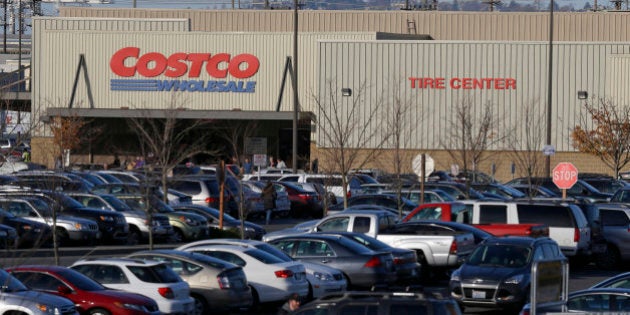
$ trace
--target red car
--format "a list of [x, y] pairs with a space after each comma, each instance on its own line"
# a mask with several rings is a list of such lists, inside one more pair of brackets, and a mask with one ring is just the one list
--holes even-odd
[[108, 289], [97, 282], [72, 269], [59, 266], [45, 266], [22, 266], [7, 268], [8, 272], [30, 288], [36, 290], [64, 297], [72, 301], [81, 315], [160, 315], [156, 301], [143, 295]]

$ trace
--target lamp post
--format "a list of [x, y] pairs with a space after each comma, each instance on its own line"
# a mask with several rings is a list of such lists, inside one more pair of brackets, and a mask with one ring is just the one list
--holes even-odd
[[292, 164], [293, 172], [297, 173], [298, 128], [298, 109], [299, 105], [298, 100], [298, 0], [294, 0], [294, 16], [293, 49], [293, 66], [294, 74], [292, 84], [293, 82], [293, 97], [294, 105], [293, 111], [292, 150]]
[[[553, 53], [553, 11], [554, 1], [550, 0], [550, 4], [549, 31], [549, 36], [548, 59], [548, 88], [546, 130], [546, 143], [549, 147], [551, 144], [551, 135], [552, 121], [551, 117], [552, 113], [552, 81], [553, 59], [552, 61]], [[545, 172], [546, 176], [550, 176], [551, 168], [551, 164], [550, 155], [547, 155], [545, 159]]]

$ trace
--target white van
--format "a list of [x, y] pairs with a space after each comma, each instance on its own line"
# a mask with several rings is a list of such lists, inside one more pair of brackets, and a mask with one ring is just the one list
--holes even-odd
[[465, 200], [461, 202], [469, 207], [473, 215], [472, 222], [478, 222], [484, 224], [500, 223], [517, 224], [525, 223], [536, 224], [545, 224], [549, 226], [549, 237], [557, 242], [566, 257], [590, 254], [591, 233], [589, 224], [583, 213], [578, 206], [567, 202], [535, 201], [493, 201]]

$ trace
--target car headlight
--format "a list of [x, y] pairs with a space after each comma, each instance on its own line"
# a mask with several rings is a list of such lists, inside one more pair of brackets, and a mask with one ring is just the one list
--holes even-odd
[[120, 308], [134, 310], [142, 312], [148, 312], [144, 305], [141, 305], [128, 303], [114, 302], [114, 305]]
[[450, 281], [461, 282], [460, 272], [459, 269], [457, 269], [451, 274]]
[[321, 281], [334, 281], [334, 277], [331, 274], [319, 272], [314, 272], [314, 274], [313, 274], [315, 278]]
[[505, 280], [504, 283], [509, 284], [518, 284], [522, 282], [524, 278], [524, 276], [523, 274], [519, 274], [511, 277]]
[[110, 216], [101, 215], [100, 218], [101, 221], [110, 222], [114, 222], [114, 217]]
[[250, 227], [245, 227], [245, 231], [251, 232], [255, 232], [255, 229]]
[[49, 314], [54, 314], [56, 315], [61, 314], [61, 311], [56, 307], [40, 303], [37, 303], [36, 306], [41, 312]]

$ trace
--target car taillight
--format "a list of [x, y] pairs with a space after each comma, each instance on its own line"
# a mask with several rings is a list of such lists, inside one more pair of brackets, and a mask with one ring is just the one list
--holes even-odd
[[307, 202], [310, 200], [311, 200], [312, 196], [307, 194], [298, 194], [298, 197], [303, 200]]
[[160, 287], [162, 288], [158, 288], [158, 290], [159, 294], [165, 298], [169, 299], [173, 299], [174, 297], [174, 293], [171, 288], [167, 287]]
[[346, 195], [347, 195], [347, 198], [350, 198], [352, 194], [351, 195], [351, 191], [348, 191]]
[[280, 271], [275, 271], [275, 273], [276, 277], [281, 278], [289, 278], [293, 277], [293, 271], [289, 270], [278, 270]]
[[575, 228], [574, 231], [574, 242], [576, 242], [576, 243], [580, 241], [580, 232], [579, 228]]
[[372, 258], [365, 263], [364, 267], [372, 268], [381, 266], [382, 264], [380, 258], [377, 256], [373, 256]]
[[404, 262], [404, 260], [400, 258], [394, 258], [393, 263], [396, 265], [403, 264]]
[[449, 254], [457, 254], [457, 244], [454, 240], [451, 244], [449, 251]]
[[213, 197], [207, 197], [205, 200], [206, 203], [209, 204], [213, 204], [218, 202], [218, 199]]
[[226, 276], [219, 275], [218, 277], [217, 275], [218, 286], [219, 284], [220, 289], [230, 289], [230, 282], [228, 277]]

